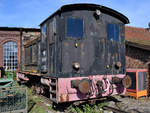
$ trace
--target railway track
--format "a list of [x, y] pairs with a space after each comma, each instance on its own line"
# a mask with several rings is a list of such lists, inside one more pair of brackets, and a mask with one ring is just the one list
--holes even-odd
[[109, 106], [104, 106], [103, 109], [105, 110], [112, 111], [114, 113], [128, 113], [130, 112], [123, 111]]
[[[104, 110], [112, 111], [113, 113], [130, 113], [119, 109], [117, 109], [113, 107], [110, 107], [110, 106], [105, 106], [103, 107]], [[42, 97], [43, 101], [50, 104], [53, 104], [53, 102], [50, 99], [42, 95], [39, 95], [40, 97]], [[66, 110], [64, 110], [64, 113], [66, 113]], [[60, 105], [59, 107], [63, 107]], [[58, 106], [57, 106], [58, 107]]]
[[[114, 113], [130, 113], [119, 109], [117, 109], [113, 107], [108, 106], [104, 106], [103, 109], [105, 110], [112, 111]], [[54, 104], [48, 97], [41, 95], [37, 95], [40, 96], [42, 99], [44, 104], [47, 103], [48, 104], [52, 104], [50, 105]], [[58, 105], [57, 107], [61, 107], [62, 108], [61, 104], [60, 106]], [[100, 100], [101, 100], [101, 99], [100, 98]], [[81, 103], [82, 103], [82, 102], [81, 101]], [[65, 110], [64, 109], [64, 111], [65, 111]]]
[[[76, 106], [80, 106], [78, 105], [82, 104], [86, 103], [84, 104], [88, 103], [92, 104], [96, 104], [97, 101], [98, 103], [101, 102], [108, 101], [106, 100], [111, 101], [117, 102], [119, 101], [113, 98], [114, 97], [108, 98], [103, 98], [95, 99], [91, 100], [81, 101], [74, 102], [69, 104], [69, 103], [64, 104], [60, 104], [58, 105], [54, 103], [49, 98], [44, 95], [40, 95], [36, 93], [37, 96], [41, 98], [42, 101], [39, 103], [40, 105], [44, 104], [42, 105], [46, 107], [51, 106], [53, 107], [53, 110], [59, 111], [60, 109], [61, 113], [68, 113], [66, 111], [68, 110], [69, 106], [75, 105]], [[117, 109], [113, 107], [108, 106], [104, 106], [103, 109], [105, 110], [112, 111], [114, 113], [130, 113], [119, 109]]]

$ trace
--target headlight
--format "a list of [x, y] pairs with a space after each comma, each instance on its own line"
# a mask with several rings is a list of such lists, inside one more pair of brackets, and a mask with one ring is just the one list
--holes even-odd
[[121, 68], [122, 65], [121, 62], [116, 62], [115, 67], [117, 69]]
[[76, 62], [74, 63], [73, 64], [73, 68], [77, 70], [81, 69], [80, 68], [80, 64]]

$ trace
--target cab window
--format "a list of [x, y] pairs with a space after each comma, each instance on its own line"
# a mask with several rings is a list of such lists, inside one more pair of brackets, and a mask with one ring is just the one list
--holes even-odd
[[107, 24], [107, 36], [108, 40], [113, 40], [118, 42], [120, 40], [119, 37], [119, 25], [115, 24]]
[[74, 18], [67, 18], [67, 37], [78, 38], [83, 38], [83, 20], [82, 19]]

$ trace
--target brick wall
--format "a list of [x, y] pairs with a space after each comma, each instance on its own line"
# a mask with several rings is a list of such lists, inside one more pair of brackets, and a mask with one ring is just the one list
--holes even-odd
[[150, 64], [150, 51], [142, 49], [136, 47], [130, 46], [127, 45], [126, 48], [126, 68], [135, 68], [148, 69], [148, 64]]
[[[8, 28], [8, 30], [3, 30], [5, 29], [0, 30], [0, 67], [4, 66], [3, 65], [3, 44], [4, 44], [9, 41], [13, 41], [17, 43], [18, 51], [18, 67], [20, 63], [20, 53], [21, 55], [20, 50], [20, 40], [21, 32], [19, 28], [16, 30], [15, 30], [12, 28]], [[24, 31], [23, 29], [22, 36], [23, 41], [25, 37], [30, 37], [32, 39], [36, 38], [40, 36], [40, 30], [38, 29], [31, 31], [33, 30], [29, 30], [25, 29]]]
[[[20, 51], [20, 32], [18, 31], [0, 31], [0, 67], [3, 66], [3, 44], [4, 44], [9, 41], [13, 41], [17, 43], [18, 49], [18, 57], [19, 59]], [[20, 59], [17, 60], [20, 61]]]

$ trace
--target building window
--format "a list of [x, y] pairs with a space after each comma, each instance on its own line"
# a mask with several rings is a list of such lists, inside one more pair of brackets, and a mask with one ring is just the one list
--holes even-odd
[[17, 67], [18, 64], [17, 59], [17, 46], [16, 42], [8, 41], [10, 42], [5, 43], [3, 46], [3, 56], [4, 62], [3, 60], [4, 64], [3, 63], [5, 70], [10, 70], [15, 71]]

